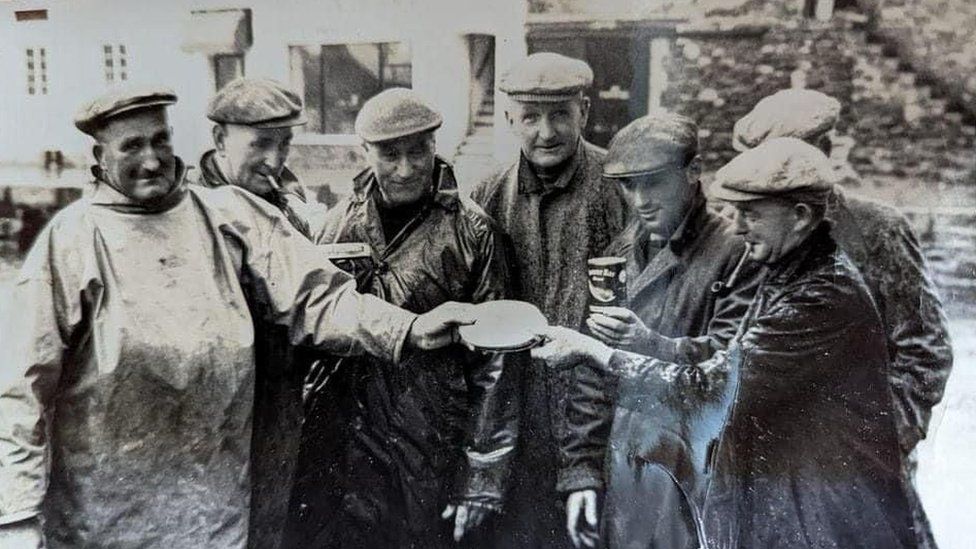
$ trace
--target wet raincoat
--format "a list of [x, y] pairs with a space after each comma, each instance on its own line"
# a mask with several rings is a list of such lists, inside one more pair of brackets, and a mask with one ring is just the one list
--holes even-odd
[[250, 495], [250, 450], [255, 369], [254, 320], [259, 315], [287, 329], [291, 342], [348, 354], [370, 353], [396, 363], [415, 315], [356, 292], [354, 279], [337, 269], [272, 206], [235, 186], [211, 190], [181, 185], [153, 209], [134, 203], [105, 183], [98, 183], [93, 194], [60, 211], [38, 239], [16, 280], [12, 306], [21, 313], [0, 332], [5, 353], [0, 380], [0, 523], [41, 514], [48, 547], [116, 547], [120, 546], [240, 548], [247, 544]]
[[[681, 363], [702, 362], [724, 348], [735, 334], [754, 294], [760, 268], [753, 262], [743, 263], [745, 247], [741, 239], [732, 235], [729, 220], [710, 211], [699, 189], [684, 220], [670, 240], [664, 246], [651, 242], [636, 219], [608, 247], [608, 255], [626, 256], [629, 306], [649, 328], [667, 337], [669, 345], [650, 348], [638, 344], [626, 350]], [[564, 466], [559, 489], [568, 492], [585, 489], [607, 488], [603, 515], [609, 547], [630, 547], [635, 539], [642, 543], [652, 538], [659, 546], [675, 549], [695, 546], [694, 530], [684, 511], [683, 496], [664, 470], [632, 466], [628, 458], [630, 450], [643, 439], [648, 425], [659, 420], [656, 402], [641, 406], [613, 407], [614, 398], [631, 399], [629, 392], [644, 390], [639, 384], [626, 384], [617, 388], [590, 369], [577, 369], [567, 413], [569, 428], [562, 446]]]
[[[688, 496], [695, 530], [709, 548], [810, 548], [837, 547], [889, 549], [916, 546], [909, 504], [901, 471], [902, 464], [886, 381], [887, 354], [882, 325], [862, 279], [845, 255], [838, 251], [824, 224], [808, 240], [770, 267], [730, 349], [700, 364], [674, 364], [616, 351], [610, 365], [633, 390], [621, 391], [620, 408], [657, 406], [659, 420], [645, 425], [644, 437], [626, 450], [632, 468], [665, 469]], [[659, 547], [633, 538], [625, 547]]]
[[[582, 327], [588, 296], [587, 259], [602, 255], [611, 240], [624, 226], [626, 205], [617, 185], [601, 178], [605, 151], [581, 139], [578, 149], [561, 175], [551, 184], [542, 183], [524, 157], [476, 186], [472, 196], [499, 225], [512, 244], [516, 277], [515, 297], [537, 305], [551, 324], [578, 329]], [[513, 489], [500, 530], [511, 538], [499, 543], [503, 547], [563, 547], [569, 545], [561, 506], [564, 499], [556, 490], [560, 440], [566, 427], [564, 416], [568, 388], [572, 381], [570, 373], [550, 374], [541, 363], [529, 363], [526, 357], [521, 416], [521, 436], [513, 480]]]
[[[256, 364], [255, 400], [251, 454], [252, 495], [249, 546], [256, 549], [276, 549], [282, 541], [296, 465], [303, 417], [302, 398], [302, 383], [311, 366], [318, 357], [317, 353], [290, 345], [286, 329], [256, 318], [255, 360]], [[320, 230], [324, 220], [324, 208], [309, 203], [304, 186], [286, 166], [278, 178], [282, 190], [262, 197], [282, 213], [295, 230], [310, 239]], [[216, 150], [209, 150], [201, 156], [198, 184], [211, 189], [234, 184], [221, 172], [216, 160]]]
[[[367, 373], [353, 362], [376, 362], [369, 358], [345, 359], [338, 365], [322, 363], [333, 370], [326, 385], [314, 387], [309, 403], [315, 407], [332, 405], [321, 400], [322, 392], [334, 398], [328, 384], [340, 384], [353, 393], [351, 398], [337, 395], [352, 406], [339, 414], [347, 426], [345, 448], [336, 448], [328, 438], [334, 436], [334, 425], [306, 423], [301, 475], [315, 480], [302, 483], [292, 505], [305, 506], [296, 526], [306, 531], [304, 538], [289, 542], [294, 547], [454, 547], [450, 532], [453, 523], [440, 518], [446, 504], [464, 502], [500, 511], [517, 435], [517, 368], [506, 368], [503, 355], [488, 355], [455, 348], [410, 355], [396, 369], [375, 363]], [[388, 241], [384, 233], [377, 204], [378, 185], [371, 169], [356, 177], [352, 196], [333, 208], [318, 243], [366, 242], [372, 250], [372, 259], [336, 261], [358, 275], [360, 289], [416, 313], [424, 313], [447, 301], [481, 302], [508, 297], [511, 276], [493, 223], [475, 203], [458, 196], [457, 185], [449, 163], [436, 159], [432, 193], [416, 206], [416, 214]], [[332, 447], [344, 457], [333, 474], [317, 475], [315, 470], [332, 462], [314, 448]]]

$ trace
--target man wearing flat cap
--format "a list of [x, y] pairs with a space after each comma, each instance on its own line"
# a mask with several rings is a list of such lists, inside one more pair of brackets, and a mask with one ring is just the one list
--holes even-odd
[[[596, 340], [562, 328], [549, 329], [550, 342], [533, 353], [556, 369], [584, 362], [619, 376], [622, 384], [639, 381], [644, 393], [618, 399], [620, 408], [657, 402], [658, 420], [645, 423], [644, 447], [629, 459], [667, 470], [687, 496], [700, 547], [785, 548], [859, 547], [872, 549], [917, 547], [906, 489], [900, 473], [901, 458], [886, 377], [888, 358], [882, 324], [861, 275], [832, 239], [824, 216], [832, 182], [827, 159], [818, 149], [795, 138], [775, 138], [735, 158], [715, 174], [714, 195], [735, 207], [735, 232], [750, 243], [750, 257], [767, 267], [760, 286], [730, 346], [702, 362], [671, 362], [614, 349]], [[661, 547], [650, 540], [634, 540], [626, 547]], [[689, 415], [709, 420], [693, 424], [681, 423]], [[636, 498], [628, 503], [639, 508], [647, 503]]]
[[458, 322], [472, 322], [468, 305], [452, 304], [420, 316], [356, 291], [354, 279], [333, 266], [319, 248], [290, 227], [281, 212], [253, 194], [231, 185], [210, 189], [185, 184], [185, 167], [173, 153], [166, 107], [177, 101], [172, 91], [154, 88], [121, 88], [95, 99], [79, 112], [75, 126], [95, 139], [94, 192], [58, 213], [35, 242], [13, 286], [11, 306], [21, 313], [0, 329], [5, 357], [0, 379], [0, 546], [35, 547], [44, 536], [47, 547], [189, 547], [242, 548], [248, 546], [251, 440], [256, 362], [255, 319], [285, 327], [291, 342], [345, 355], [369, 353], [397, 363], [405, 352], [449, 345]]
[[[380, 366], [356, 367], [351, 362], [376, 362], [366, 357], [330, 365], [329, 384], [348, 384], [351, 402], [343, 422], [349, 430], [336, 471], [322, 471], [322, 454], [336, 443], [326, 435], [333, 429], [334, 413], [323, 417], [313, 412], [306, 421], [300, 486], [292, 507], [299, 505], [294, 547], [402, 547], [451, 548], [491, 514], [500, 510], [516, 440], [517, 368], [506, 368], [503, 355], [480, 353], [458, 348], [413, 354], [396, 370]], [[436, 154], [435, 132], [442, 122], [441, 114], [413, 90], [392, 87], [367, 100], [356, 118], [355, 131], [363, 141], [369, 167], [354, 179], [353, 194], [330, 211], [318, 244], [328, 245], [360, 243], [369, 251], [364, 257], [336, 262], [358, 274], [360, 290], [420, 314], [451, 300], [475, 303], [509, 297], [510, 274], [495, 226], [480, 207], [459, 194], [451, 166]], [[318, 408], [333, 407], [327, 388], [314, 388], [309, 401]], [[350, 373], [357, 379], [346, 383]]]
[[[211, 188], [227, 185], [236, 185], [260, 197], [281, 211], [293, 228], [309, 239], [321, 228], [325, 209], [308, 201], [305, 189], [293, 173], [285, 166], [294, 128], [306, 123], [301, 98], [291, 90], [271, 79], [238, 78], [224, 86], [210, 101], [207, 117], [215, 123], [212, 130], [214, 147], [201, 156], [199, 184]], [[259, 325], [255, 327], [257, 364], [251, 470], [253, 485], [251, 508], [251, 542], [257, 546], [272, 549], [279, 543], [286, 518], [288, 501], [298, 450], [302, 418], [302, 381], [315, 357], [312, 352], [289, 345], [286, 330], [275, 325]]]
[[[827, 216], [833, 224], [832, 234], [860, 271], [865, 280], [884, 323], [891, 366], [888, 374], [901, 446], [906, 460], [906, 473], [916, 518], [916, 530], [921, 548], [935, 548], [935, 540], [914, 488], [915, 447], [926, 435], [933, 407], [941, 401], [952, 366], [953, 358], [946, 317], [939, 297], [930, 277], [918, 238], [905, 217], [894, 208], [858, 197], [836, 184], [828, 201]], [[814, 90], [791, 89], [780, 91], [761, 100], [752, 111], [734, 125], [733, 146], [738, 150], [746, 150], [774, 137], [796, 137], [822, 149], [829, 155], [831, 139], [841, 108], [840, 103], [834, 98]]]
[[206, 116], [215, 123], [212, 132], [215, 148], [204, 153], [200, 160], [200, 184], [210, 187], [232, 184], [239, 186], [263, 198], [280, 209], [295, 228], [310, 238], [320, 230], [324, 211], [309, 202], [305, 188], [292, 171], [285, 166], [293, 136], [293, 128], [307, 123], [301, 99], [296, 93], [274, 80], [265, 79], [239, 78], [227, 84], [213, 97]]
[[[745, 242], [731, 234], [730, 221], [708, 209], [701, 185], [697, 124], [687, 117], [661, 110], [638, 119], [621, 129], [611, 142], [603, 170], [604, 177], [617, 183], [630, 206], [631, 222], [607, 249], [606, 255], [626, 258], [628, 307], [591, 307], [586, 325], [590, 333], [609, 346], [672, 362], [693, 363], [706, 360], [732, 339], [755, 291], [757, 264], [748, 260]], [[598, 491], [605, 488], [604, 533], [608, 547], [629, 547], [652, 540], [655, 546], [672, 548], [697, 547], [693, 517], [689, 515], [680, 490], [661, 469], [628, 459], [635, 449], [641, 450], [647, 425], [659, 419], [658, 403], [615, 408], [597, 370], [579, 369], [571, 393], [568, 416], [569, 438], [562, 448], [566, 474], [559, 489], [570, 493], [567, 504], [569, 537], [587, 546], [597, 533], [597, 524], [588, 524], [577, 517], [593, 516]], [[617, 398], [632, 400], [645, 390], [637, 381], [616, 387]], [[634, 498], [648, 503], [633, 506]]]
[[[471, 195], [497, 221], [515, 249], [516, 297], [537, 305], [551, 323], [579, 329], [583, 324], [588, 293], [587, 258], [599, 256], [623, 226], [626, 206], [615, 185], [604, 182], [601, 175], [605, 151], [583, 140], [590, 103], [584, 92], [592, 84], [593, 72], [585, 62], [553, 53], [534, 53], [515, 65], [500, 81], [499, 88], [508, 95], [506, 120], [522, 144], [519, 158], [510, 166], [480, 183]], [[567, 546], [569, 540], [556, 534], [564, 529], [564, 516], [558, 507], [562, 499], [556, 490], [558, 462], [558, 441], [565, 431], [564, 410], [569, 379], [548, 372], [540, 366], [527, 364], [521, 427], [522, 437], [513, 480], [513, 491], [501, 531], [510, 538], [502, 546], [539, 548]]]

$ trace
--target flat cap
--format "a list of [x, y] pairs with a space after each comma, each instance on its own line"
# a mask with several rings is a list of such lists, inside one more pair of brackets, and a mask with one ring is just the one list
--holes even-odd
[[824, 193], [832, 189], [834, 178], [827, 157], [817, 148], [799, 139], [790, 137], [772, 138], [737, 156], [717, 171], [710, 191], [714, 198], [731, 202], [747, 202], [769, 197]]
[[511, 67], [500, 79], [499, 89], [507, 94], [513, 100], [525, 102], [552, 102], [565, 101], [577, 97], [579, 93], [591, 85], [594, 77], [592, 69], [585, 61], [550, 52], [540, 52], [528, 56]]
[[74, 117], [74, 124], [81, 131], [87, 134], [92, 135], [110, 119], [124, 113], [152, 107], [163, 107], [177, 103], [177, 95], [170, 89], [157, 86], [120, 86], [88, 102], [81, 107]]
[[688, 117], [662, 110], [658, 110], [635, 120], [620, 130], [611, 140], [603, 168], [603, 177], [620, 178], [649, 174], [673, 166], [683, 167], [690, 153], [698, 153], [698, 128], [696, 123]]
[[785, 89], [761, 99], [749, 113], [734, 124], [732, 142], [734, 149], [740, 152], [756, 146], [764, 140], [777, 137], [794, 137], [812, 143], [835, 126], [841, 110], [841, 103], [833, 97], [814, 90], [804, 89]]
[[306, 124], [307, 120], [304, 114], [302, 100], [300, 96], [280, 83], [269, 79], [238, 78], [228, 83], [211, 99], [206, 116], [214, 122], [220, 123], [244, 125], [259, 128], [279, 128]]
[[368, 142], [381, 142], [419, 133], [435, 130], [440, 127], [443, 121], [441, 114], [416, 92], [406, 88], [391, 88], [381, 92], [368, 100], [362, 107], [355, 121], [355, 133]]

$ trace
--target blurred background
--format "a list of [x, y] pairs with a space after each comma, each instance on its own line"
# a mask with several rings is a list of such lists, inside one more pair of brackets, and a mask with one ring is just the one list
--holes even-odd
[[73, 127], [72, 116], [82, 102], [119, 83], [162, 83], [176, 90], [180, 101], [171, 111], [177, 153], [191, 166], [211, 144], [205, 106], [215, 91], [237, 76], [271, 77], [290, 85], [303, 95], [310, 121], [295, 138], [289, 164], [321, 202], [332, 204], [350, 189], [351, 177], [363, 167], [363, 156], [351, 126], [362, 103], [386, 87], [407, 86], [420, 91], [442, 110], [446, 122], [437, 134], [439, 153], [455, 163], [462, 191], [518, 153], [504, 118], [505, 101], [494, 81], [517, 58], [533, 51], [555, 51], [589, 61], [595, 74], [587, 139], [604, 146], [619, 128], [656, 107], [685, 113], [700, 122], [706, 185], [712, 172], [736, 154], [731, 148], [731, 126], [761, 98], [787, 86], [817, 89], [838, 98], [844, 106], [832, 159], [837, 170], [858, 172], [861, 181], [853, 191], [897, 206], [908, 215], [922, 239], [932, 274], [950, 314], [956, 359], [945, 400], [936, 412], [930, 436], [921, 449], [920, 489], [942, 549], [969, 549], [973, 536], [964, 526], [976, 512], [976, 470], [968, 459], [976, 453], [976, 44], [976, 4], [971, 0], [298, 0], [286, 1], [0, 0], [0, 254], [0, 308], [25, 252], [51, 215], [81, 195], [90, 175], [90, 140]]

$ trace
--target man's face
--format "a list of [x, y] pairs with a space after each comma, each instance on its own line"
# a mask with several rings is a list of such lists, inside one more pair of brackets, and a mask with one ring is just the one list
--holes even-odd
[[750, 259], [767, 264], [774, 263], [794, 248], [800, 240], [799, 233], [801, 221], [797, 215], [795, 206], [786, 202], [772, 199], [762, 199], [754, 201], [734, 203], [735, 213], [735, 234], [742, 236], [751, 246]]
[[433, 132], [425, 132], [387, 141], [372, 143], [365, 143], [367, 161], [376, 175], [381, 199], [385, 206], [402, 206], [418, 202], [431, 187], [435, 158], [436, 146]]
[[171, 143], [171, 134], [165, 109], [160, 107], [140, 110], [122, 114], [110, 120], [105, 127], [97, 132], [94, 153], [103, 176], [109, 184], [128, 197], [139, 203], [150, 203], [170, 193], [176, 185], [176, 162]]
[[274, 128], [258, 128], [234, 124], [225, 124], [216, 126], [214, 136], [218, 154], [223, 158], [222, 169], [229, 173], [224, 174], [232, 183], [261, 196], [267, 195], [273, 190], [266, 177], [270, 175], [277, 179], [281, 174], [288, 156], [293, 135], [292, 127]]
[[551, 168], [564, 162], [575, 153], [579, 139], [587, 121], [589, 106], [589, 98], [579, 98], [560, 102], [527, 102], [511, 101], [510, 109], [506, 113], [506, 117], [514, 132], [521, 141], [521, 148], [524, 155], [532, 165], [541, 168]]
[[697, 179], [689, 174], [689, 169], [673, 166], [650, 174], [618, 179], [618, 182], [625, 198], [636, 217], [650, 234], [666, 239], [670, 238], [687, 214], [694, 198]]

